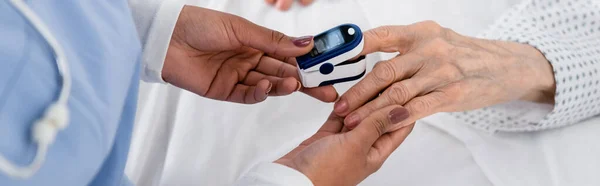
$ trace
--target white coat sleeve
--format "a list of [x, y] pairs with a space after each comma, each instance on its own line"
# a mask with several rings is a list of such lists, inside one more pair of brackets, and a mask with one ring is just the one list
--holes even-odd
[[512, 41], [531, 45], [540, 50], [552, 65], [556, 84], [554, 105], [533, 103], [518, 101], [477, 110], [459, 113], [452, 113], [456, 117], [478, 128], [494, 132], [499, 131], [515, 132], [524, 131], [536, 131], [572, 125], [600, 114], [600, 1], [596, 0], [526, 0], [507, 13], [481, 37], [489, 39]]
[[131, 9], [133, 18], [139, 35], [143, 50], [142, 59], [141, 79], [147, 82], [165, 83], [162, 77], [162, 69], [171, 37], [178, 18], [185, 2], [182, 0], [129, 0], [129, 5]]
[[275, 163], [261, 163], [254, 167], [247, 173], [241, 177], [235, 185], [238, 186], [313, 186], [312, 181], [303, 174], [295, 170], [284, 165], [279, 164]]

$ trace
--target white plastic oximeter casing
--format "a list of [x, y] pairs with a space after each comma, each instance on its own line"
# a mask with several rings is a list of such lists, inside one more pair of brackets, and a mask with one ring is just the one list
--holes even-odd
[[353, 24], [344, 24], [324, 32], [316, 36], [314, 40], [315, 45], [311, 52], [305, 55], [296, 58], [298, 65], [298, 70], [303, 86], [309, 88], [323, 86], [360, 79], [366, 72], [366, 61], [364, 56], [351, 60], [356, 57], [362, 52], [364, 45], [364, 39], [361, 31], [359, 27]]

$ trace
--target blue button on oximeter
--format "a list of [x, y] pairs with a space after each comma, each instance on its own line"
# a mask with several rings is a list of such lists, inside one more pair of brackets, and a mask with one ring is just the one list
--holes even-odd
[[355, 60], [349, 61], [350, 59], [354, 58], [362, 52], [364, 44], [363, 34], [359, 27], [353, 24], [344, 24], [317, 35], [314, 39], [314, 48], [307, 54], [296, 58], [298, 65], [298, 69], [302, 82], [305, 87], [315, 87], [356, 80], [360, 78], [365, 74], [366, 68], [366, 63], [363, 56]]

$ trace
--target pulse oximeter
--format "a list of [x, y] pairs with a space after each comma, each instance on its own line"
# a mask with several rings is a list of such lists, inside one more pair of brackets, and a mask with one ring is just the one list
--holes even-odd
[[338, 83], [351, 81], [359, 79], [366, 73], [366, 64], [365, 56], [361, 56], [356, 59], [353, 59], [362, 52], [364, 44], [363, 35], [359, 27], [353, 24], [346, 24], [335, 27], [314, 37], [314, 48], [307, 54], [296, 58], [298, 70], [303, 86], [308, 88], [331, 85]]

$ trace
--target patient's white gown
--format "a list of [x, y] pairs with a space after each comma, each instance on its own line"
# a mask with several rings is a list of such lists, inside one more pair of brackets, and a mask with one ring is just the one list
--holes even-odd
[[[255, 164], [264, 161], [273, 161], [288, 152], [318, 129], [332, 110], [333, 105], [320, 102], [300, 93], [285, 97], [269, 98], [266, 102], [254, 105], [244, 105], [220, 102], [203, 98], [172, 86], [142, 83], [140, 107], [126, 173], [139, 185], [230, 185]], [[492, 134], [468, 125], [448, 114], [438, 114], [419, 121], [411, 135], [386, 162], [380, 170], [364, 181], [361, 185], [454, 185], [458, 186], [469, 185], [528, 185], [600, 185], [600, 147], [598, 142], [600, 130], [598, 118], [569, 127], [537, 132], [511, 133], [501, 132]], [[366, 0], [362, 1], [342, 0], [319, 0], [307, 8], [296, 6], [284, 14], [258, 0], [223, 0], [199, 1], [192, 4], [237, 14], [261, 25], [295, 36], [315, 34], [339, 24], [348, 22], [357, 24], [366, 29], [392, 24], [408, 24], [425, 20], [433, 20], [460, 33], [474, 36], [483, 31], [519, 0], [496, 0], [492, 1], [470, 0], [441, 1], [431, 0]], [[390, 58], [390, 54], [378, 54], [369, 56], [369, 66], [381, 59]], [[336, 85], [337, 90], [343, 94], [353, 83]], [[548, 109], [540, 105], [541, 110]]]

